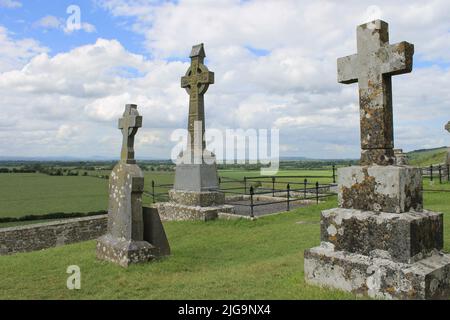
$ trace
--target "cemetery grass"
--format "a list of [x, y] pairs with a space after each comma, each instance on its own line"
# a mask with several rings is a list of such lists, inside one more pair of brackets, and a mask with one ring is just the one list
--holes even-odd
[[[241, 220], [233, 221], [219, 220], [208, 222], [166, 222], [165, 226], [172, 249], [172, 256], [157, 262], [131, 266], [127, 270], [106, 262], [95, 260], [95, 241], [91, 241], [35, 252], [0, 257], [0, 299], [356, 299], [352, 294], [306, 285], [304, 281], [303, 266], [303, 250], [319, 244], [319, 223], [320, 211], [334, 206], [336, 202], [335, 198], [321, 204], [278, 215], [266, 217], [255, 221]], [[66, 268], [70, 265], [79, 265], [82, 273], [81, 290], [70, 291], [66, 287]]]
[[[319, 244], [319, 223], [321, 210], [337, 206], [335, 196], [325, 202], [278, 215], [270, 216], [253, 221], [242, 220], [232, 221], [219, 220], [208, 222], [166, 222], [165, 227], [172, 249], [172, 256], [150, 264], [136, 265], [123, 269], [113, 264], [96, 260], [95, 255], [95, 241], [91, 241], [35, 252], [0, 257], [0, 299], [360, 299], [352, 294], [308, 285], [304, 282], [303, 263], [303, 250]], [[450, 194], [425, 192], [424, 196], [426, 209], [444, 212], [445, 226], [445, 251], [450, 252]], [[82, 273], [81, 290], [70, 291], [66, 287], [66, 268], [70, 265], [79, 265]], [[450, 189], [448, 184], [441, 187]]]

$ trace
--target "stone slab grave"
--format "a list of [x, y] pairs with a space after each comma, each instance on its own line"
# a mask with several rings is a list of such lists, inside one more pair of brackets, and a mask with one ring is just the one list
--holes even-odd
[[134, 157], [134, 139], [138, 129], [142, 126], [142, 117], [138, 113], [136, 105], [128, 104], [122, 117], [119, 121], [119, 128], [122, 132], [123, 136], [121, 159], [111, 172], [109, 183], [109, 201], [107, 234], [97, 240], [97, 258], [115, 263], [127, 268], [130, 264], [150, 261], [170, 254], [170, 247], [161, 221], [157, 212], [150, 208], [142, 208], [142, 195], [144, 187], [144, 176]]
[[204, 96], [210, 85], [214, 83], [214, 73], [209, 71], [204, 64], [205, 52], [203, 44], [193, 46], [190, 56], [191, 64], [186, 73], [181, 79], [181, 87], [185, 89], [189, 95], [188, 135], [187, 148], [179, 156], [177, 160], [174, 187], [169, 192], [169, 202], [159, 203], [154, 205], [163, 220], [209, 220], [218, 218], [218, 212], [230, 212], [233, 207], [225, 204], [225, 194], [219, 191], [219, 182], [214, 154], [206, 150], [205, 135], [205, 123]]
[[338, 208], [323, 211], [321, 218], [321, 246], [305, 250], [304, 259], [305, 280], [311, 284], [331, 287], [376, 298], [393, 299], [450, 299], [450, 255], [443, 253], [443, 214], [423, 210], [421, 169], [405, 165], [395, 165], [393, 133], [391, 76], [411, 72], [414, 47], [408, 43], [389, 44], [388, 23], [378, 20], [357, 27], [357, 54], [338, 59], [338, 82], [347, 84], [358, 82], [360, 95], [361, 165], [338, 169]]

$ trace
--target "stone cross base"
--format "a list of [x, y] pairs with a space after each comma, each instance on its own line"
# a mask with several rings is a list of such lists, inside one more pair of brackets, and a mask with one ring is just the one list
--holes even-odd
[[331, 243], [324, 242], [319, 246], [305, 251], [304, 258], [305, 281], [310, 284], [334, 288], [379, 299], [448, 299], [450, 295], [450, 255], [436, 252], [431, 256], [411, 264], [396, 262], [381, 254], [377, 255], [376, 251], [369, 255], [364, 255], [342, 251], [336, 251]]
[[321, 227], [321, 246], [306, 250], [304, 256], [305, 278], [308, 283], [322, 285], [376, 298], [395, 299], [427, 299], [450, 298], [450, 255], [442, 253], [443, 243], [443, 214], [427, 211], [396, 214], [392, 213], [364, 211], [352, 209], [335, 208], [322, 212]]
[[131, 264], [147, 262], [156, 258], [158, 253], [158, 249], [146, 241], [123, 240], [115, 238], [107, 234], [97, 240], [97, 259], [104, 260], [115, 263], [123, 267], [127, 267]]
[[338, 203], [340, 208], [356, 209], [383, 212], [400, 213], [407, 212], [411, 210], [417, 211], [421, 211], [423, 207], [422, 188], [422, 177], [420, 169], [410, 166], [383, 166], [374, 165], [370, 166], [352, 166], [338, 169]]
[[219, 212], [223, 212], [228, 213], [233, 211], [234, 207], [230, 205], [221, 205], [201, 207], [202, 206], [193, 206], [181, 204], [173, 202], [167, 202], [163, 203], [158, 203], [153, 206], [156, 208], [162, 220], [169, 221], [196, 220], [206, 221], [211, 220], [217, 219]]
[[208, 152], [205, 150], [203, 160], [199, 160], [200, 163], [185, 164], [181, 163], [176, 166], [174, 189], [179, 190], [185, 190], [201, 192], [219, 188], [219, 182], [215, 160], [213, 155], [208, 156]]
[[375, 250], [385, 251], [394, 262], [412, 263], [430, 255], [436, 250], [443, 250], [443, 214], [428, 211], [418, 212], [411, 212], [399, 214], [393, 213], [364, 211], [352, 209], [333, 208], [322, 212], [321, 223], [321, 241], [333, 244], [336, 251], [342, 250], [347, 252], [368, 255]]
[[169, 198], [171, 202], [188, 206], [195, 206], [206, 207], [219, 205], [223, 205], [225, 201], [225, 194], [222, 192], [210, 191], [206, 191], [202, 192], [192, 191], [177, 190], [171, 189], [173, 190], [169, 190]]

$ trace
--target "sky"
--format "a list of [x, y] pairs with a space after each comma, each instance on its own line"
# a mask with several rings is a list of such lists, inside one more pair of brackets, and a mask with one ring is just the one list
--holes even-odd
[[[215, 82], [205, 95], [206, 127], [220, 129], [279, 129], [280, 155], [316, 158], [357, 158], [360, 154], [358, 84], [346, 85], [337, 83], [336, 58], [356, 53], [356, 26], [377, 19], [382, 19], [389, 23], [391, 44], [407, 40], [415, 45], [413, 73], [395, 76], [393, 80], [393, 96], [395, 147], [406, 151], [449, 145], [450, 136], [443, 128], [450, 119], [450, 0], [419, 1], [376, 1], [354, 0], [341, 1], [263, 0], [189, 0], [169, 1], [113, 0], [54, 1], [46, 0], [0, 0], [0, 156], [35, 157], [117, 158], [120, 152], [121, 136], [116, 124], [127, 103], [135, 103], [144, 119], [143, 127], [136, 136], [136, 154], [138, 158], [169, 158], [176, 143], [169, 139], [173, 130], [187, 127], [188, 96], [179, 81], [189, 66], [189, 55], [192, 45], [205, 43], [207, 67], [215, 73]], [[75, 30], [68, 27], [73, 18], [73, 6], [80, 8], [80, 27]]]

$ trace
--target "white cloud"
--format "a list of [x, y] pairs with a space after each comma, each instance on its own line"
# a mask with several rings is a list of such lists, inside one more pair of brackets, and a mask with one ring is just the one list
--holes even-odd
[[51, 15], [48, 15], [43, 17], [34, 23], [34, 24], [36, 27], [40, 27], [46, 29], [59, 29], [61, 26], [63, 22], [62, 19], [56, 17]]
[[13, 39], [10, 34], [6, 28], [0, 25], [0, 72], [11, 70], [15, 69], [20, 68], [32, 58], [38, 54], [49, 51], [48, 49], [35, 40], [27, 38], [18, 40]]
[[17, 8], [22, 7], [22, 3], [18, 1], [12, 0], [0, 0], [0, 7], [13, 8]]
[[[131, 53], [117, 40], [99, 39], [94, 43], [52, 56], [34, 40], [13, 40], [5, 29], [0, 29], [0, 73], [0, 93], [3, 103], [9, 106], [0, 118], [0, 153], [19, 154], [43, 150], [50, 155], [65, 153], [80, 155], [119, 155], [121, 138], [116, 122], [126, 103], [137, 103], [144, 118], [144, 127], [139, 131], [137, 140], [138, 156], [169, 158], [172, 145], [169, 139], [171, 128], [185, 128], [187, 119], [188, 96], [180, 86], [180, 78], [188, 67], [188, 63], [174, 61], [173, 57], [188, 57], [192, 44], [205, 42], [208, 68], [215, 72], [215, 84], [211, 85], [205, 97], [207, 128], [279, 128], [283, 154], [316, 157], [357, 157], [359, 152], [359, 115], [357, 85], [341, 85], [336, 82], [336, 58], [356, 52], [356, 25], [371, 17], [381, 16], [390, 23], [391, 42], [410, 41], [416, 45], [416, 60], [432, 59], [436, 66], [417, 68], [410, 74], [393, 77], [396, 146], [407, 150], [448, 143], [448, 134], [442, 128], [448, 117], [450, 69], [443, 66], [450, 61], [449, 20], [450, 3], [443, 1], [424, 2], [416, 1], [377, 1], [378, 8], [369, 8], [372, 2], [351, 0], [344, 3], [340, 1], [183, 1], [160, 4], [141, 0], [127, 1], [99, 1], [115, 18], [129, 22], [129, 28], [143, 37], [152, 59]], [[71, 137], [70, 148], [62, 142]]]

